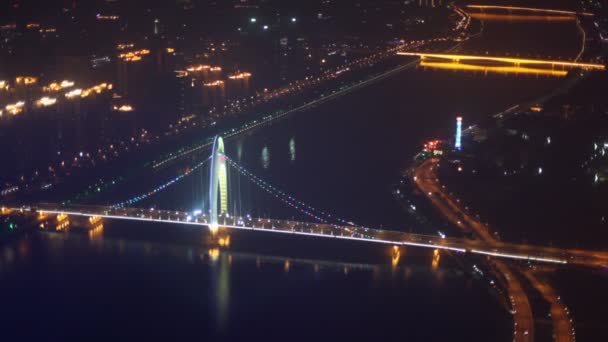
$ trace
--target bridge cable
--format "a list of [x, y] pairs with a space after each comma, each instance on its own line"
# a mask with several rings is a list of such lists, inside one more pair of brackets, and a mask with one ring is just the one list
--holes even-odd
[[175, 184], [187, 176], [191, 174], [196, 170], [200, 168], [212, 159], [209, 157], [203, 161], [188, 169], [174, 178], [163, 184], [158, 186], [152, 190], [131, 198], [127, 200], [112, 205], [113, 208], [122, 208], [129, 205], [142, 201], [164, 190], [170, 186]]
[[304, 214], [313, 218], [323, 223], [329, 223], [336, 222], [344, 225], [355, 226], [360, 226], [350, 221], [341, 218], [321, 210], [317, 209], [269, 184], [238, 164], [227, 156], [225, 156], [228, 163], [236, 170], [248, 179], [254, 184], [283, 203], [299, 211]]

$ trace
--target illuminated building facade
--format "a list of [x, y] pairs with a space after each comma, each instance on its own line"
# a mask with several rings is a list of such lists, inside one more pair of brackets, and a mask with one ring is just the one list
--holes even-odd
[[455, 146], [454, 146], [456, 150], [460, 151], [462, 147], [461, 143], [462, 129], [462, 117], [458, 116], [456, 120], [457, 121], [456, 130], [455, 142]]

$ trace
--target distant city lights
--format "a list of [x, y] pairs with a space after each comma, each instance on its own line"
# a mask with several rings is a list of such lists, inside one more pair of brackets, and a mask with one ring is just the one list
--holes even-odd
[[28, 76], [17, 76], [15, 80], [18, 85], [24, 84], [25, 85], [29, 85], [37, 83], [38, 79], [36, 77]]
[[13, 104], [7, 104], [5, 108], [7, 112], [13, 115], [16, 115], [21, 113], [22, 112], [25, 105], [25, 102], [23, 101], [19, 101]]
[[39, 107], [47, 107], [56, 104], [57, 100], [58, 99], [54, 98], [47, 97], [46, 96], [36, 101], [36, 106]]
[[79, 96], [81, 96], [81, 95], [83, 91], [82, 89], [74, 89], [65, 94], [65, 97], [69, 99]]
[[241, 73], [235, 74], [228, 77], [230, 79], [244, 79], [248, 78], [252, 76], [252, 74], [248, 72], [243, 72]]
[[119, 106], [113, 106], [113, 110], [123, 112], [130, 112], [134, 110], [134, 108], [130, 105], [123, 105]]
[[140, 50], [132, 51], [125, 53], [119, 54], [117, 57], [126, 62], [134, 62], [139, 61], [141, 60], [143, 55], [148, 55], [151, 51], [147, 49], [142, 49]]
[[219, 80], [215, 81], [206, 83], [203, 83], [203, 86], [208, 87], [212, 87], [223, 86], [225, 81]]
[[116, 15], [107, 15], [97, 14], [96, 16], [97, 20], [103, 20], [114, 21], [119, 19], [120, 17]]
[[60, 83], [53, 82], [47, 86], [43, 87], [43, 91], [48, 92], [52, 92], [57, 91], [74, 86], [75, 83], [72, 81], [64, 80]]

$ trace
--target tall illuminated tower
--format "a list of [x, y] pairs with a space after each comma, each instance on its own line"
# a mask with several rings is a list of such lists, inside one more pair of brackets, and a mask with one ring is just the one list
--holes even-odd
[[461, 149], [461, 145], [462, 125], [462, 116], [461, 118], [460, 116], [456, 118], [457, 124], [456, 128], [455, 145], [455, 149], [460, 151]]

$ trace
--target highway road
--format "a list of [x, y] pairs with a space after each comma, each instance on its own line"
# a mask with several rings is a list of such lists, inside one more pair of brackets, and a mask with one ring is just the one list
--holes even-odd
[[[446, 219], [461, 229], [473, 231], [475, 237], [487, 243], [493, 243], [497, 242], [485, 225], [465, 211], [462, 207], [440, 184], [435, 173], [436, 168], [438, 167], [439, 159], [432, 158], [425, 161], [414, 172], [414, 179], [417, 186], [427, 197]], [[529, 300], [519, 280], [510, 267], [500, 260], [490, 259], [489, 262], [492, 267], [505, 278], [507, 294], [511, 305], [511, 311], [513, 315], [514, 327], [514, 341], [523, 342], [534, 341], [534, 321]]]
[[[427, 160], [414, 170], [413, 175], [416, 185], [427, 197], [446, 219], [456, 226], [464, 230], [469, 229], [474, 233], [475, 237], [499, 248], [505, 244], [492, 235], [487, 226], [474, 217], [454, 198], [448, 192], [445, 186], [441, 185], [435, 173], [439, 163], [439, 159], [432, 158]], [[524, 289], [515, 273], [516, 269], [499, 260], [491, 259], [490, 264], [501, 274], [505, 277], [509, 299], [511, 303], [514, 320], [514, 340], [519, 341], [533, 341], [534, 321], [529, 301]], [[551, 286], [546, 282], [540, 282], [530, 269], [521, 272], [550, 305], [550, 311], [553, 327], [555, 341], [566, 342], [574, 341], [575, 334], [568, 309], [560, 300]], [[569, 264], [583, 264], [590, 266], [606, 267], [606, 253], [597, 251], [573, 250], [564, 251], [569, 257]], [[550, 249], [556, 250], [557, 248], [521, 245], [518, 249], [522, 251], [527, 248], [541, 250], [546, 248], [546, 253], [550, 253]]]
[[552, 286], [548, 282], [539, 280], [533, 271], [529, 270], [523, 271], [523, 273], [536, 290], [540, 292], [545, 301], [550, 304], [550, 314], [553, 326], [553, 337], [555, 342], [575, 342], [575, 332], [569, 310], [556, 293]]
[[608, 252], [604, 251], [576, 249], [565, 249], [554, 247], [525, 244], [517, 244], [500, 241], [490, 232], [489, 228], [475, 217], [455, 198], [451, 196], [437, 178], [435, 171], [438, 166], [439, 159], [433, 158], [426, 161], [416, 168], [412, 175], [416, 185], [426, 196], [443, 216], [455, 225], [464, 230], [470, 229], [480, 241], [469, 243], [470, 248], [483, 247], [490, 250], [494, 248], [503, 252], [509, 251], [511, 253], [523, 255], [529, 253], [539, 256], [551, 256], [555, 258], [563, 258], [568, 264], [604, 268], [608, 267]]

